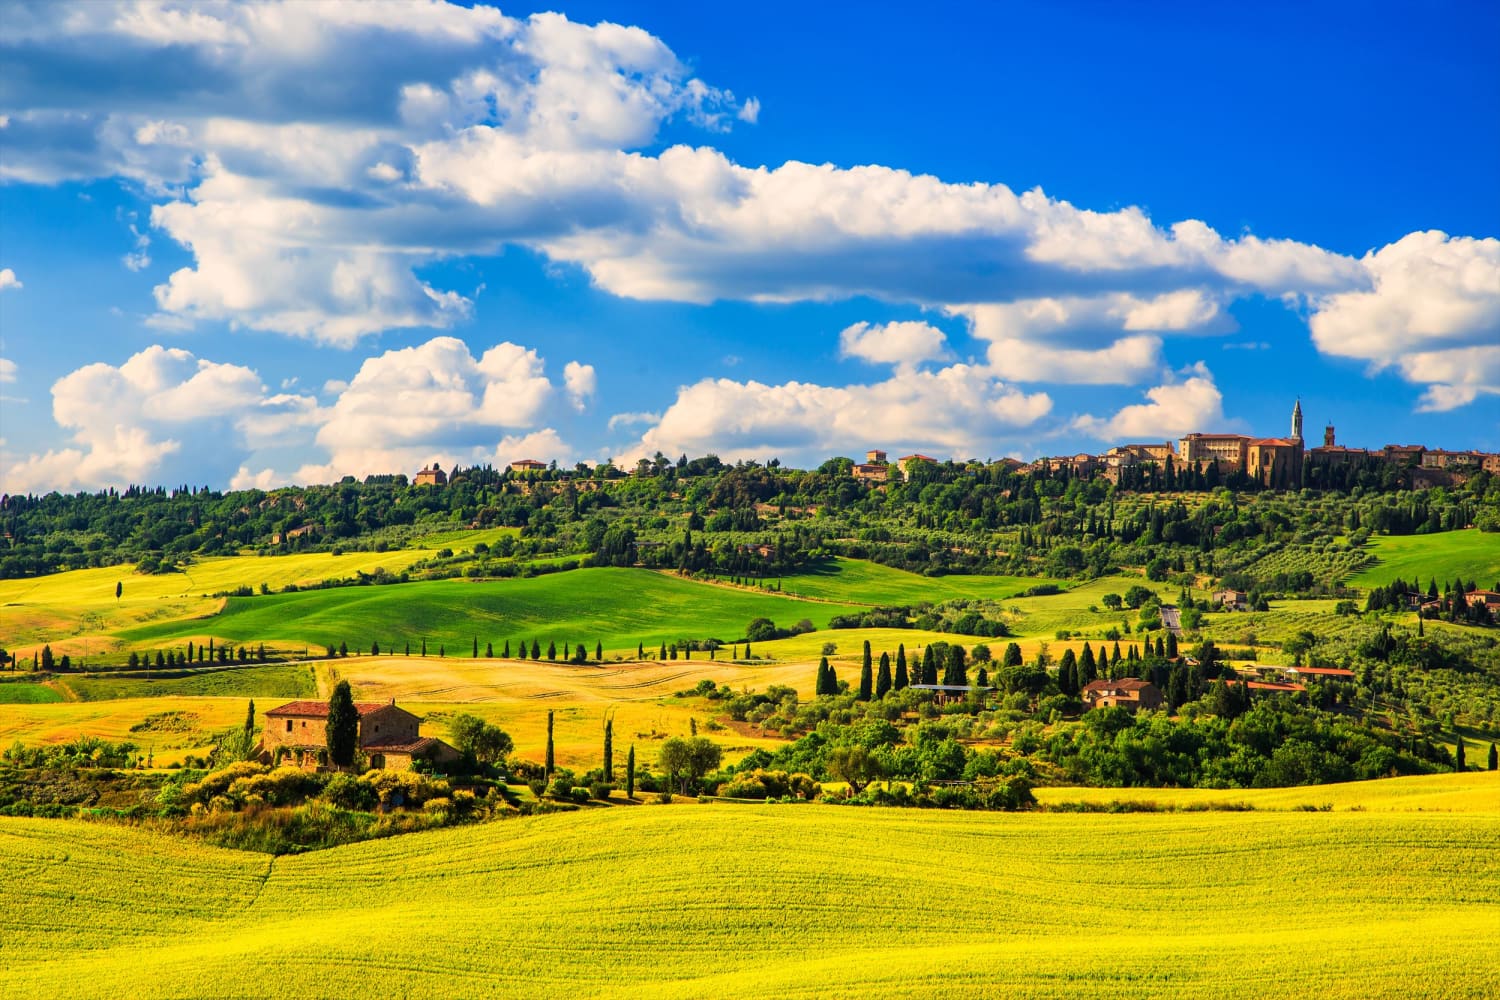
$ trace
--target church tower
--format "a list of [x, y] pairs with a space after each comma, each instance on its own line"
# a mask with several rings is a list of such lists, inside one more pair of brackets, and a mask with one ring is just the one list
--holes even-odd
[[1303, 439], [1303, 416], [1300, 404], [1300, 396], [1296, 401], [1292, 415], [1291, 428], [1291, 440], [1299, 442]]
[[1335, 430], [1334, 425], [1330, 424], [1325, 427], [1324, 442], [1324, 447], [1331, 448], [1335, 446]]

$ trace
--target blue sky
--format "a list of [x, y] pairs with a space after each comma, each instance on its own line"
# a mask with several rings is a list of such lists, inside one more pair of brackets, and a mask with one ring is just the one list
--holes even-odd
[[1500, 14], [1488, 4], [1169, 5], [1075, 3], [914, 6], [595, 4], [497, 9], [408, 4], [46, 4], [9, 10], [0, 45], [0, 491], [87, 489], [136, 482], [260, 486], [525, 457], [570, 461], [684, 452], [808, 463], [873, 447], [957, 457], [1056, 454], [1209, 429], [1280, 435], [1300, 394], [1311, 438], [1332, 420], [1343, 444], [1500, 449], [1500, 66]]

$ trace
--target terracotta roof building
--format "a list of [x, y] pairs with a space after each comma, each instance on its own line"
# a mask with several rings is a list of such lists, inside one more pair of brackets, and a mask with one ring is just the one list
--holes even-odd
[[1133, 678], [1123, 678], [1116, 680], [1096, 680], [1084, 686], [1080, 693], [1087, 708], [1122, 707], [1134, 711], [1142, 709], [1153, 710], [1162, 708], [1163, 700], [1160, 690], [1151, 682]]
[[[440, 763], [456, 760], [459, 755], [455, 749], [440, 739], [419, 736], [421, 718], [396, 706], [393, 699], [388, 702], [355, 702], [358, 715], [358, 746], [368, 759], [370, 768], [405, 770], [418, 758]], [[301, 700], [287, 703], [265, 712], [266, 722], [262, 735], [260, 758], [269, 763], [281, 759], [308, 770], [326, 768], [328, 702], [313, 700]]]

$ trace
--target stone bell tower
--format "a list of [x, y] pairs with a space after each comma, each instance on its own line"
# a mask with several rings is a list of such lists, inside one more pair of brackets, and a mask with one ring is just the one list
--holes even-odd
[[1300, 396], [1294, 406], [1291, 421], [1291, 440], [1300, 442], [1303, 438], [1303, 416], [1300, 404]]

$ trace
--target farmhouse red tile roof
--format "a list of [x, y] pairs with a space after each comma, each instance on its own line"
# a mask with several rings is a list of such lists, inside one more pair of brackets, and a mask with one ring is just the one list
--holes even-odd
[[423, 737], [414, 741], [405, 743], [372, 743], [364, 744], [361, 748], [364, 752], [399, 753], [418, 753], [442, 742], [432, 737]]
[[[268, 711], [266, 715], [316, 716], [325, 719], [328, 712], [328, 703], [323, 701], [305, 700], [290, 702]], [[358, 703], [354, 705], [361, 716], [392, 706], [394, 702]]]
[[1133, 678], [1123, 678], [1115, 680], [1095, 680], [1086, 685], [1082, 691], [1101, 691], [1114, 690], [1137, 691], [1153, 686], [1149, 681]]
[[1307, 690], [1304, 685], [1292, 683], [1283, 683], [1248, 681], [1246, 686], [1252, 690], [1259, 690], [1289, 692], [1299, 692]]

